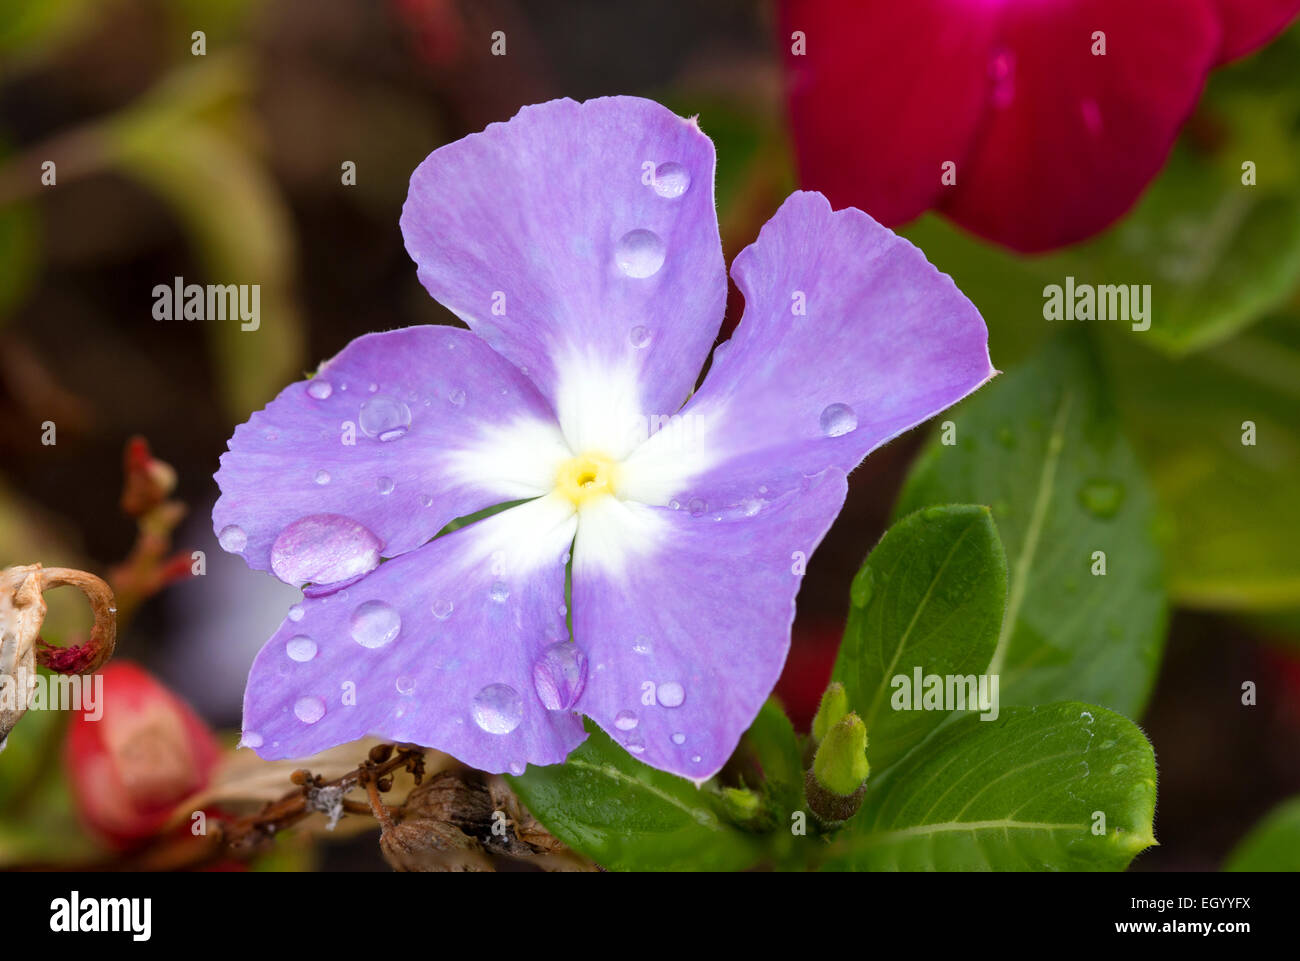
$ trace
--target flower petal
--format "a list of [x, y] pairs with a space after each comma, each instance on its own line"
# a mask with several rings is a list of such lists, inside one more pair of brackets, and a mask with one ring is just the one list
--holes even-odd
[[787, 653], [797, 594], [805, 564], [842, 505], [848, 487], [843, 473], [831, 469], [751, 514], [737, 509], [700, 516], [607, 498], [582, 512], [573, 558], [574, 640], [587, 656], [590, 677], [576, 706], [643, 762], [701, 782], [722, 767], [776, 683]]
[[736, 257], [732, 272], [747, 304], [734, 338], [717, 349], [708, 378], [669, 429], [661, 429], [627, 459], [620, 482], [622, 496], [650, 504], [688, 507], [697, 512], [729, 506], [756, 504], [802, 485], [804, 478], [832, 466], [847, 474], [872, 450], [959, 400], [991, 377], [986, 328], [973, 304], [913, 246], [854, 208], [833, 212], [825, 198], [817, 193], [792, 194], [750, 247]]
[[[858, 206], [889, 227], [907, 221], [931, 207], [950, 187], [941, 182], [944, 162], [961, 165], [984, 111], [990, 67], [989, 55], [996, 29], [998, 5], [957, 0], [908, 0], [902, 3], [847, 4], [838, 0], [788, 0], [780, 5], [789, 82], [790, 114], [802, 183], [826, 193], [836, 207]], [[797, 53], [795, 31], [803, 32], [804, 47]]]
[[1222, 63], [1238, 58], [1264, 45], [1280, 32], [1300, 11], [1300, 0], [1213, 0], [1219, 12], [1223, 34], [1218, 63]]
[[304, 756], [370, 734], [433, 747], [485, 771], [522, 773], [524, 763], [558, 763], [585, 737], [579, 717], [569, 711], [547, 711], [534, 688], [534, 663], [550, 645], [568, 638], [564, 609], [565, 556], [577, 525], [571, 503], [551, 495], [505, 510], [386, 563], [353, 587], [324, 597], [307, 599], [293, 611], [254, 661], [245, 695], [243, 743], [267, 759]]
[[[618, 458], [636, 441], [628, 424], [654, 413], [675, 411], [690, 393], [724, 314], [726, 283], [713, 196], [714, 150], [694, 121], [682, 119], [656, 103], [630, 96], [579, 102], [560, 100], [523, 108], [515, 118], [436, 150], [415, 171], [401, 221], [407, 248], [428, 291], [528, 375], [555, 408], [566, 437], [577, 452], [596, 448]], [[602, 371], [602, 390], [596, 399], [589, 388], [592, 371]]]
[[[1219, 48], [1220, 30], [1208, 4], [1183, 0], [1076, 0], [1068, 3], [1010, 3], [1001, 5], [999, 36], [990, 61], [1001, 64], [989, 92], [990, 103], [973, 150], [957, 167], [957, 188], [942, 201], [941, 208], [958, 223], [980, 235], [1027, 253], [1076, 242], [1104, 228], [1127, 210], [1164, 163], [1180, 127], [1194, 107]], [[1105, 33], [1105, 56], [1092, 53], [1097, 31]]]
[[323, 366], [312, 380], [293, 384], [236, 431], [215, 477], [223, 493], [213, 511], [214, 528], [224, 549], [241, 554], [253, 568], [273, 571], [289, 583], [341, 581], [374, 568], [380, 555], [395, 556], [424, 544], [453, 519], [506, 501], [540, 495], [552, 488], [556, 466], [567, 454], [551, 411], [526, 377], [469, 332], [457, 328], [424, 326], [360, 337]]

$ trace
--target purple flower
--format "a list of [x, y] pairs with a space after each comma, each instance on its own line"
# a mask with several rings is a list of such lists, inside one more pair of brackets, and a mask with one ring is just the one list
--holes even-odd
[[[958, 400], [991, 377], [985, 326], [972, 304], [912, 246], [854, 208], [834, 212], [819, 193], [795, 193], [733, 264], [747, 309], [735, 337], [715, 350], [708, 378], [693, 392], [723, 316], [726, 280], [713, 197], [714, 150], [697, 125], [646, 99], [618, 97], [541, 104], [432, 153], [413, 175], [400, 226], [424, 287], [471, 328], [418, 327], [362, 336], [237, 429], [221, 465], [214, 525], [223, 546], [307, 593], [257, 657], [246, 689], [243, 742], [268, 759], [303, 756], [370, 733], [441, 749], [478, 768], [498, 773], [559, 762], [584, 739], [584, 714], [647, 764], [700, 781], [718, 771], [772, 689], [784, 662], [803, 567], [843, 504], [847, 475], [868, 452]], [[433, 539], [452, 520], [516, 500], [524, 502]]]

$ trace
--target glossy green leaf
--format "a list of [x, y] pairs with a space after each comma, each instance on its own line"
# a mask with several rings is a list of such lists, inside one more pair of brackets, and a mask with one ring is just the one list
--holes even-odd
[[995, 649], [1007, 591], [1007, 563], [988, 508], [958, 505], [932, 508], [910, 515], [891, 527], [868, 557], [852, 583], [850, 614], [832, 678], [844, 684], [851, 708], [861, 716], [869, 732], [869, 754], [874, 772], [881, 773], [929, 733], [948, 716], [942, 711], [896, 710], [891, 706], [894, 677], [911, 678], [917, 669], [924, 675], [978, 675], [985, 671]]
[[1151, 493], [1108, 398], [1090, 348], [1080, 336], [1055, 339], [1022, 368], [1000, 377], [948, 416], [955, 426], [955, 444], [944, 445], [942, 429], [913, 468], [895, 511], [901, 515], [931, 504], [974, 502], [990, 505], [1002, 536], [1010, 574], [1007, 608], [988, 671], [1000, 674], [1000, 695], [1004, 704], [1038, 704], [1076, 698], [1137, 717], [1146, 702], [1162, 650], [1167, 611]]
[[885, 778], [873, 781], [862, 809], [836, 842], [830, 867], [870, 870], [1120, 870], [1154, 841], [1152, 829], [1156, 791], [1156, 773], [1153, 749], [1133, 723], [1112, 712], [1077, 702], [1047, 706], [1005, 709], [995, 721], [968, 714], [941, 728], [930, 741], [899, 763]]
[[1111, 342], [1106, 357], [1128, 433], [1133, 437], [1158, 496], [1168, 543], [1167, 561], [1170, 589], [1177, 602], [1188, 606], [1246, 611], [1282, 611], [1300, 606], [1300, 423], [1300, 315], [1271, 318], [1209, 351], [1178, 360]]
[[1257, 871], [1280, 872], [1300, 872], [1300, 796], [1282, 803], [1257, 824], [1229, 855], [1223, 870], [1235, 872]]
[[692, 782], [643, 765], [589, 722], [590, 737], [560, 765], [528, 768], [524, 775], [510, 778], [511, 785], [531, 811], [552, 834], [610, 870], [737, 870], [753, 865], [761, 855], [757, 839], [721, 819], [708, 788], [696, 787]]

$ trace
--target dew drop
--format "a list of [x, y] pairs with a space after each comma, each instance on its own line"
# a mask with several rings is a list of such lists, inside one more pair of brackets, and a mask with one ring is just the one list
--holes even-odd
[[487, 685], [472, 699], [472, 715], [475, 722], [482, 730], [488, 733], [502, 735], [507, 734], [514, 730], [522, 720], [523, 704], [520, 695], [510, 686], [500, 683]]
[[615, 727], [619, 730], [624, 731], [631, 731], [637, 727], [639, 720], [633, 712], [629, 711], [621, 711], [616, 716], [614, 720]]
[[684, 744], [686, 737], [684, 733], [678, 732], [671, 735], [671, 739], [674, 744], [679, 745]]
[[570, 710], [580, 697], [585, 687], [587, 672], [587, 659], [585, 654], [577, 645], [567, 642], [559, 642], [546, 647], [534, 664], [533, 675], [537, 695], [548, 711]]
[[247, 544], [247, 536], [244, 530], [237, 525], [228, 525], [219, 532], [218, 541], [223, 550], [234, 553], [242, 552]]
[[314, 696], [303, 696], [296, 701], [293, 708], [294, 715], [305, 724], [313, 724], [319, 721], [325, 714], [325, 704], [321, 698]]
[[256, 749], [264, 743], [263, 737], [258, 733], [254, 731], [244, 731], [241, 736], [240, 746], [252, 748]]
[[512, 775], [519, 776], [523, 775], [526, 769], [526, 763], [519, 761], [510, 762], [509, 769]]
[[403, 675], [396, 678], [395, 683], [395, 687], [398, 693], [404, 696], [412, 695], [416, 686], [414, 678], [406, 675]]
[[271, 550], [271, 569], [282, 581], [297, 586], [307, 583], [325, 585], [343, 582], [368, 573], [379, 565], [381, 542], [370, 530], [352, 519], [336, 514], [319, 514], [305, 517], [287, 526], [275, 540]]
[[1125, 492], [1123, 486], [1115, 481], [1104, 479], [1091, 479], [1079, 490], [1079, 500], [1083, 507], [1094, 516], [1103, 519], [1113, 518], [1122, 506]]
[[454, 606], [452, 600], [439, 600], [434, 603], [432, 607], [432, 612], [437, 619], [441, 620], [445, 620], [451, 615]]
[[288, 612], [288, 616], [291, 621], [296, 622], [301, 621], [305, 613], [304, 605], [296, 604], [289, 608]]
[[708, 507], [702, 499], [696, 498], [690, 501], [688, 507], [692, 516], [698, 517], [703, 515]]
[[390, 477], [382, 476], [377, 479], [376, 485], [378, 490], [381, 495], [390, 495], [395, 488], [395, 481]]
[[636, 229], [625, 234], [619, 241], [616, 247], [615, 256], [617, 266], [626, 276], [637, 279], [648, 278], [658, 272], [663, 265], [666, 255], [666, 248], [661, 238], [653, 232], [645, 229]]
[[288, 657], [294, 661], [302, 663], [314, 659], [318, 651], [318, 646], [313, 639], [305, 635], [299, 635], [289, 639], [286, 643], [285, 648]]
[[666, 682], [658, 685], [656, 694], [659, 704], [665, 707], [672, 708], [680, 706], [684, 700], [684, 690], [681, 684], [674, 682]]
[[326, 470], [318, 470], [314, 478], [316, 484], [323, 486], [329, 484], [331, 480], [331, 476]]
[[668, 162], [657, 165], [654, 171], [653, 188], [658, 195], [666, 199], [676, 199], [680, 197], [689, 189], [691, 182], [690, 174], [681, 164], [674, 162]]
[[858, 422], [856, 413], [848, 405], [840, 403], [834, 403], [825, 407], [820, 416], [820, 427], [823, 434], [828, 437], [838, 437], [851, 432], [857, 428]]
[[503, 582], [498, 582], [493, 584], [489, 591], [489, 595], [492, 601], [496, 603], [504, 603], [508, 598], [510, 593], [508, 588]]
[[466, 403], [467, 396], [464, 390], [458, 388], [452, 390], [447, 397], [452, 406], [461, 407]]
[[375, 437], [382, 441], [389, 441], [402, 436], [411, 424], [411, 413], [409, 407], [401, 401], [385, 394], [376, 394], [362, 404], [358, 419], [359, 426], [367, 436]]
[[333, 387], [330, 382], [317, 378], [310, 381], [307, 388], [308, 394], [315, 399], [320, 400], [324, 400], [329, 398], [333, 391]]
[[652, 649], [650, 639], [644, 636], [638, 636], [634, 643], [632, 649], [635, 653], [642, 655], [648, 655]]
[[629, 337], [630, 342], [633, 347], [638, 349], [645, 348], [651, 341], [651, 332], [647, 327], [639, 325], [634, 327], [630, 330]]
[[359, 605], [352, 614], [350, 620], [350, 632], [353, 639], [363, 647], [372, 649], [382, 647], [390, 643], [397, 637], [401, 627], [401, 619], [396, 609], [384, 601], [370, 600]]
[[427, 508], [432, 506], [433, 500], [430, 495], [425, 494], [420, 496], [419, 499], [421, 506]]

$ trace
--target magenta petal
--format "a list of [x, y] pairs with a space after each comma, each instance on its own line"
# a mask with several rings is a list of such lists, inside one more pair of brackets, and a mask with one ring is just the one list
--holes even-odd
[[579, 717], [571, 712], [548, 710], [535, 687], [534, 666], [552, 644], [566, 640], [564, 559], [576, 528], [570, 504], [548, 497], [509, 509], [388, 562], [348, 589], [298, 604], [255, 659], [245, 694], [243, 743], [269, 759], [300, 757], [370, 734], [440, 749], [484, 771], [521, 773], [525, 764], [557, 764], [585, 737]]
[[[573, 574], [574, 640], [588, 657], [588, 680], [576, 707], [594, 720], [620, 744], [649, 765], [699, 781], [713, 775], [727, 759], [777, 681], [788, 650], [796, 597], [806, 562], [839, 511], [847, 490], [845, 477], [833, 469], [809, 481], [807, 489], [777, 498], [752, 515], [741, 511], [695, 517], [688, 512], [609, 502], [596, 518], [584, 513], [575, 545]], [[625, 554], [608, 547], [618, 543], [629, 545]]]
[[1214, 0], [1214, 4], [1218, 10], [1222, 29], [1222, 42], [1218, 60], [1222, 63], [1242, 56], [1264, 45], [1285, 28], [1300, 11], [1300, 0]]
[[[1078, 241], [1104, 228], [1127, 210], [1164, 163], [1180, 127], [1194, 107], [1219, 50], [1220, 31], [1211, 8], [1199, 0], [1076, 0], [1066, 3], [1008, 3], [1001, 6], [999, 36], [989, 58], [1001, 64], [990, 83], [989, 104], [973, 149], [956, 170], [957, 187], [940, 205], [959, 225], [1023, 252], [1039, 251]], [[1092, 54], [1096, 32], [1105, 33], [1106, 55]]]
[[215, 479], [223, 491], [212, 516], [222, 547], [243, 556], [254, 569], [272, 570], [289, 583], [341, 583], [372, 570], [380, 556], [395, 556], [425, 543], [454, 518], [503, 502], [548, 491], [554, 470], [545, 456], [531, 460], [510, 447], [507, 438], [535, 437], [540, 450], [549, 437], [563, 453], [552, 413], [529, 380], [469, 332], [457, 328], [423, 326], [361, 337], [323, 365], [312, 380], [293, 384], [236, 430]]
[[755, 505], [801, 485], [805, 477], [833, 467], [847, 474], [872, 450], [959, 400], [992, 377], [985, 324], [971, 302], [913, 246], [854, 208], [833, 212], [825, 198], [816, 192], [793, 194], [763, 229], [757, 241], [736, 257], [732, 272], [745, 298], [745, 312], [732, 340], [718, 347], [707, 380], [682, 412], [683, 431], [658, 433], [629, 460], [630, 496], [651, 503], [675, 505], [697, 512], [738, 504]]
[[[789, 0], [780, 5], [783, 27], [780, 40], [786, 50], [791, 120], [802, 183], [825, 193], [836, 207], [858, 206], [889, 227], [910, 220], [955, 188], [941, 182], [945, 162], [961, 165], [983, 114], [991, 66], [989, 53], [996, 30], [999, 5], [958, 0], [922, 0], [853, 4], [837, 0]], [[793, 35], [801, 31], [806, 46], [796, 54]]]
[[632, 396], [603, 395], [598, 402], [619, 407], [622, 416], [675, 412], [692, 389], [723, 316], [726, 284], [713, 195], [714, 147], [693, 120], [682, 119], [655, 102], [631, 97], [611, 97], [580, 103], [562, 99], [522, 109], [514, 118], [434, 151], [414, 173], [401, 221], [407, 248], [428, 291], [531, 377], [568, 425], [593, 370], [626, 373]]

